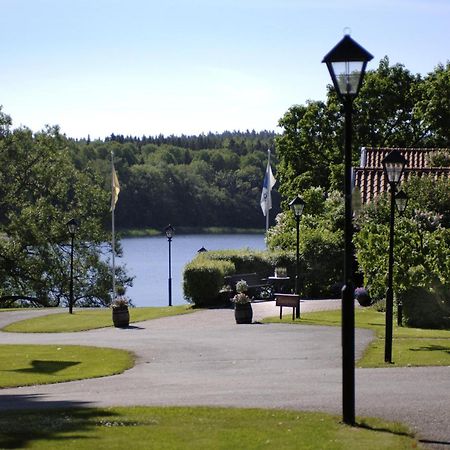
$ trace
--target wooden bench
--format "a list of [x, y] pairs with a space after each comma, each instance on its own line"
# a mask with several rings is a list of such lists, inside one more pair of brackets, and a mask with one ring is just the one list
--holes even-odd
[[264, 279], [256, 273], [245, 273], [241, 274], [235, 274], [224, 277], [225, 284], [229, 285], [234, 293], [236, 293], [236, 283], [242, 280], [246, 281], [248, 288], [248, 293], [250, 297], [254, 298], [258, 298], [258, 295], [263, 289], [270, 288], [271, 284], [267, 282], [267, 279]]
[[295, 320], [295, 317], [300, 319], [300, 298], [298, 294], [274, 293], [275, 297], [276, 305], [280, 307], [280, 321], [282, 318], [282, 310], [283, 306], [288, 307], [293, 307], [292, 314], [292, 320]]

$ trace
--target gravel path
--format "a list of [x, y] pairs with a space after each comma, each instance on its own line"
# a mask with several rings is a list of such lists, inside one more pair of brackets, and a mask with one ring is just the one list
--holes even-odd
[[[126, 329], [107, 328], [78, 333], [40, 334], [0, 333], [0, 343], [71, 344], [105, 346], [132, 350], [137, 356], [136, 365], [122, 375], [50, 385], [1, 389], [0, 409], [63, 406], [174, 405], [200, 405], [283, 408], [306, 410], [317, 410], [341, 414], [341, 328], [257, 323], [265, 316], [278, 315], [279, 309], [271, 302], [253, 304], [255, 323], [251, 325], [235, 325], [233, 310], [210, 310], [138, 323]], [[430, 447], [450, 449], [450, 367], [414, 368], [392, 368], [383, 369], [356, 369], [356, 415], [361, 416], [376, 416], [409, 424], [426, 441], [441, 442]], [[334, 300], [301, 301], [302, 312], [322, 309], [339, 308], [341, 302]], [[373, 337], [371, 330], [356, 330], [356, 357], [362, 353]], [[0, 314], [0, 326], [36, 312], [20, 311]]]

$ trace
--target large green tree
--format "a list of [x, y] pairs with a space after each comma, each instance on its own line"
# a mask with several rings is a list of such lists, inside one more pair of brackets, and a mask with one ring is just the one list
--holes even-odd
[[[76, 218], [80, 224], [75, 241], [74, 284], [74, 296], [77, 305], [107, 305], [110, 299], [111, 279], [106, 256], [101, 256], [107, 249], [104, 243], [110, 240], [105, 230], [109, 205], [108, 193], [100, 187], [100, 182], [92, 172], [77, 170], [70, 157], [66, 138], [61, 136], [57, 127], [49, 128], [35, 134], [25, 127], [10, 131], [11, 119], [0, 111], [0, 303], [7, 304], [25, 300], [33, 304], [46, 305], [64, 305], [68, 302], [70, 242], [66, 224], [69, 219]], [[118, 276], [123, 285], [131, 281], [119, 267]]]
[[[435, 70], [426, 76], [412, 74], [401, 64], [390, 65], [386, 56], [380, 62], [378, 68], [367, 72], [362, 88], [354, 103], [353, 119], [353, 165], [358, 167], [361, 147], [450, 147], [450, 64], [437, 66]], [[334, 262], [341, 267], [343, 262], [337, 250], [343, 246], [338, 238], [343, 226], [338, 214], [331, 217], [337, 220], [324, 220], [324, 210], [311, 193], [320, 188], [325, 192], [332, 192], [335, 188], [342, 192], [343, 168], [343, 139], [344, 127], [342, 106], [333, 87], [329, 86], [326, 101], [309, 101], [304, 105], [293, 105], [278, 122], [284, 131], [276, 140], [276, 152], [279, 163], [277, 169], [278, 188], [283, 197], [285, 210], [288, 201], [300, 194], [308, 201], [302, 221], [301, 246], [303, 252], [306, 242], [318, 228], [324, 239], [313, 244], [320, 250], [326, 249], [331, 258], [340, 258]], [[422, 268], [431, 275], [429, 279], [423, 278], [421, 286], [433, 278], [443, 283], [446, 275], [448, 280], [448, 265], [443, 264], [449, 253], [445, 251], [448, 239], [449, 204], [450, 200], [448, 179], [438, 180], [412, 180], [408, 186], [412, 209], [421, 210], [422, 214], [440, 217], [441, 228], [433, 233], [416, 228], [414, 224], [422, 215], [415, 216], [399, 225], [398, 240], [403, 230], [412, 242], [404, 247], [406, 254], [402, 260], [409, 268], [403, 286], [411, 286]], [[385, 273], [380, 269], [386, 265], [386, 244], [389, 213], [381, 207], [373, 208], [371, 220], [361, 223], [361, 230], [357, 238], [358, 254], [361, 266], [374, 295], [380, 297], [384, 291]], [[290, 212], [281, 214], [278, 224], [269, 234], [269, 245], [273, 248], [293, 249], [295, 245], [294, 222]], [[442, 165], [448, 165], [448, 153], [441, 151], [432, 156]], [[423, 248], [414, 244], [421, 236], [427, 244]], [[330, 242], [336, 252], [330, 252]], [[333, 239], [324, 240], [333, 235]], [[324, 277], [324, 284], [329, 281]]]
[[[397, 216], [395, 226], [395, 248], [394, 283], [399, 294], [412, 287], [427, 287], [439, 284], [450, 290], [450, 232], [448, 221], [450, 210], [450, 186], [447, 179], [436, 180], [425, 178], [414, 177], [402, 186], [409, 198], [408, 208], [402, 216]], [[388, 195], [383, 195], [364, 207], [357, 221], [360, 231], [355, 235], [356, 253], [360, 267], [364, 274], [366, 284], [375, 298], [383, 298], [386, 289], [389, 237], [390, 204]]]
[[[401, 64], [390, 65], [387, 56], [381, 60], [377, 69], [368, 71], [360, 92], [354, 103], [353, 161], [355, 166], [359, 165], [360, 147], [448, 147], [450, 143], [450, 64], [437, 66], [435, 70], [426, 76], [414, 75]], [[303, 105], [293, 105], [280, 120], [279, 125], [285, 130], [276, 140], [276, 151], [279, 162], [278, 169], [279, 190], [285, 199], [289, 199], [311, 186], [320, 186], [326, 189], [342, 189], [343, 159], [343, 120], [342, 107], [333, 87], [329, 86], [326, 102], [310, 101]]]

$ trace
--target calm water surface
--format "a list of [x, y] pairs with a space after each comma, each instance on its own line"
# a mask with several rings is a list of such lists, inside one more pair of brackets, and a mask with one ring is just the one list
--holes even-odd
[[[127, 295], [136, 306], [168, 306], [168, 242], [166, 236], [134, 238], [122, 238], [123, 257], [116, 259], [118, 263], [126, 265], [129, 273], [135, 276], [133, 287], [127, 289]], [[182, 289], [182, 275], [184, 266], [196, 256], [198, 250], [203, 246], [208, 250], [237, 249], [247, 248], [259, 250], [265, 250], [264, 235], [244, 234], [221, 235], [186, 235], [174, 236], [172, 242], [172, 305], [186, 304]]]

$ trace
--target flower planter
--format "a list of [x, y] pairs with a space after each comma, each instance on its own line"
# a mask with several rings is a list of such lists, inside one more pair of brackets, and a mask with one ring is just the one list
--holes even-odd
[[245, 303], [243, 304], [235, 303], [235, 319], [237, 324], [251, 324], [252, 322], [252, 317], [253, 315], [251, 303]]
[[124, 309], [114, 308], [112, 310], [112, 315], [114, 326], [119, 328], [128, 327], [129, 325], [130, 317], [128, 308]]

